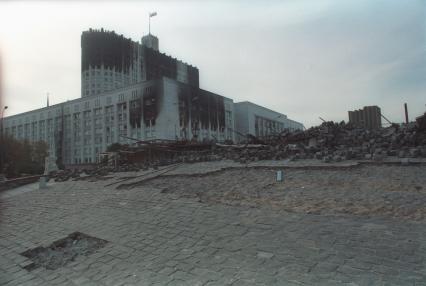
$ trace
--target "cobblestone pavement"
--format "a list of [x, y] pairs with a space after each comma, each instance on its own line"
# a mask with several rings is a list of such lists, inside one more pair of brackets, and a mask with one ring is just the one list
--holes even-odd
[[[426, 224], [422, 221], [413, 221], [394, 218], [383, 218], [339, 214], [335, 215], [296, 213], [265, 207], [235, 206], [216, 203], [201, 203], [193, 198], [177, 197], [161, 192], [160, 188], [144, 186], [127, 190], [102, 187], [110, 181], [97, 182], [72, 181], [63, 183], [54, 183], [46, 190], [31, 189], [11, 191], [0, 194], [0, 285], [236, 285], [426, 285]], [[29, 263], [28, 259], [20, 255], [23, 251], [39, 246], [45, 246], [76, 231], [109, 241], [106, 246], [90, 256], [79, 256], [75, 261], [55, 270], [40, 268], [30, 271], [23, 269]]]

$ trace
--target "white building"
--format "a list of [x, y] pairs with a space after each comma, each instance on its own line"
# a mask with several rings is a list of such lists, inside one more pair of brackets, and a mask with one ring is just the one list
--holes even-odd
[[82, 51], [81, 98], [4, 118], [4, 131], [17, 139], [33, 141], [45, 141], [61, 163], [66, 164], [96, 163], [98, 154], [114, 143], [131, 144], [139, 140], [165, 139], [170, 140], [194, 140], [198, 141], [213, 140], [220, 142], [237, 140], [236, 134], [248, 133], [258, 136], [266, 135], [270, 130], [295, 129], [304, 127], [299, 123], [289, 120], [286, 116], [262, 107], [246, 102], [234, 104], [231, 99], [200, 89], [198, 69], [158, 51], [158, 38], [152, 35], [148, 35], [142, 38], [142, 45], [115, 33], [102, 30], [83, 31], [82, 38]]
[[[159, 80], [153, 80], [129, 86], [95, 96], [85, 97], [44, 108], [4, 118], [4, 131], [18, 139], [33, 141], [44, 141], [48, 143], [50, 148], [56, 147], [56, 155], [65, 164], [91, 163], [96, 161], [97, 154], [104, 151], [112, 143], [128, 144], [135, 143], [134, 139], [141, 140], [163, 139], [172, 140], [188, 140], [195, 139], [200, 141], [213, 139], [222, 142], [226, 140], [234, 140], [233, 133], [233, 100], [201, 90], [197, 93], [198, 97], [208, 100], [212, 98], [223, 102], [224, 111], [207, 106], [204, 110], [200, 110], [199, 104], [195, 106], [194, 101], [192, 108], [186, 108], [185, 97], [190, 98], [191, 94], [186, 85], [164, 77]], [[220, 123], [219, 117], [223, 112], [224, 122]], [[192, 111], [198, 114], [188, 114]]]
[[277, 134], [286, 129], [291, 131], [298, 130], [303, 130], [304, 126], [300, 123], [290, 119], [285, 115], [247, 101], [234, 103], [236, 131], [238, 132], [235, 137], [237, 141], [242, 141], [247, 139], [246, 135], [249, 134], [260, 138], [268, 136], [268, 135]]

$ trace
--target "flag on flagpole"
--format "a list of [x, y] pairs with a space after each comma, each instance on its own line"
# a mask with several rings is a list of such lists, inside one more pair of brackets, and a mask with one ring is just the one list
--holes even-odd
[[157, 12], [151, 12], [153, 13], [149, 13], [149, 17], [153, 17], [157, 15]]

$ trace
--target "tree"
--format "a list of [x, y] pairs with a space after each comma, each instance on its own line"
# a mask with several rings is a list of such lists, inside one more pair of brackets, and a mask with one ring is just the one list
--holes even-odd
[[48, 147], [46, 143], [41, 141], [32, 143], [27, 140], [20, 141], [11, 137], [6, 135], [4, 136], [1, 148], [5, 155], [4, 160], [4, 171], [7, 177], [16, 177], [22, 174], [43, 174], [45, 158], [48, 154]]
[[48, 155], [48, 145], [43, 141], [38, 141], [34, 143], [33, 142], [32, 151], [32, 161], [39, 165], [43, 165], [44, 167], [45, 159]]

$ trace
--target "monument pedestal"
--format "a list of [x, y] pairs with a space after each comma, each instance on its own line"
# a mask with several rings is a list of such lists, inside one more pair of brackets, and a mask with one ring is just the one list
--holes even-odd
[[51, 172], [58, 171], [58, 168], [56, 164], [56, 157], [52, 156], [49, 156], [45, 158], [45, 168], [44, 175], [48, 176]]
[[48, 177], [51, 172], [58, 171], [58, 168], [56, 164], [56, 157], [52, 156], [49, 153], [49, 156], [45, 158], [45, 168], [43, 176], [40, 177], [39, 182], [39, 189], [43, 189], [47, 188], [47, 185]]
[[39, 180], [39, 189], [45, 189], [47, 186], [47, 177], [45, 176], [41, 176]]

